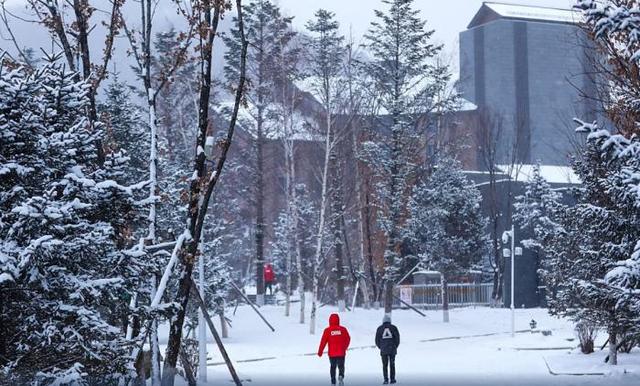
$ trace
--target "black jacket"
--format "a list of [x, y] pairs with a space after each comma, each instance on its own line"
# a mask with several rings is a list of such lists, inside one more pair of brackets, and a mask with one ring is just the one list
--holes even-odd
[[400, 335], [397, 327], [389, 323], [384, 323], [377, 328], [375, 340], [376, 346], [380, 349], [381, 355], [396, 355], [398, 347], [400, 343]]

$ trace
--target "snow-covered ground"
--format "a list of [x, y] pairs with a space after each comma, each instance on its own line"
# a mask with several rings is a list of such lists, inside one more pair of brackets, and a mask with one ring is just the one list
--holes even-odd
[[[393, 322], [400, 329], [401, 343], [396, 361], [398, 385], [568, 385], [640, 385], [640, 351], [619, 355], [619, 366], [615, 367], [603, 364], [604, 351], [587, 356], [579, 354], [571, 323], [548, 316], [545, 309], [524, 309], [516, 311], [516, 337], [510, 335], [510, 313], [508, 309], [467, 308], [451, 310], [449, 324], [442, 323], [441, 311], [426, 311], [426, 318], [410, 310], [396, 310], [393, 314]], [[292, 385], [329, 385], [327, 357], [318, 358], [316, 354], [320, 335], [327, 322], [329, 314], [337, 311], [332, 307], [326, 306], [319, 309], [318, 335], [310, 336], [308, 324], [299, 325], [297, 309], [294, 304], [292, 316], [285, 318], [283, 307], [265, 306], [260, 309], [277, 330], [273, 333], [248, 306], [240, 306], [235, 315], [229, 315], [233, 323], [229, 339], [224, 340], [227, 350], [245, 384], [259, 386]], [[348, 328], [352, 337], [351, 347], [346, 360], [346, 385], [376, 385], [382, 382], [379, 352], [373, 347], [374, 333], [383, 315], [383, 311], [358, 309], [354, 312], [340, 313], [341, 323]], [[209, 363], [208, 380], [211, 385], [229, 384], [230, 377], [213, 342], [209, 347]], [[535, 318], [539, 330], [552, 330], [551, 337], [529, 332], [529, 321]], [[600, 345], [605, 338], [602, 333], [597, 341]], [[166, 342], [166, 336], [161, 335], [160, 340]]]

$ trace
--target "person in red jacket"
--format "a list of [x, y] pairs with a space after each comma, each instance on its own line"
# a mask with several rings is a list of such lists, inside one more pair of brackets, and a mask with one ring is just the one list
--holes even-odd
[[350, 336], [347, 329], [340, 325], [340, 320], [338, 314], [330, 314], [329, 321], [329, 326], [324, 331], [320, 343], [318, 351], [318, 356], [321, 357], [327, 344], [328, 344], [328, 354], [330, 361], [330, 368], [331, 384], [336, 385], [336, 366], [339, 371], [339, 385], [343, 386], [343, 382], [345, 369], [345, 355], [350, 343]]
[[272, 287], [275, 280], [275, 274], [271, 264], [266, 264], [264, 268], [264, 275], [265, 289], [269, 290], [270, 295], [273, 295], [273, 289]]

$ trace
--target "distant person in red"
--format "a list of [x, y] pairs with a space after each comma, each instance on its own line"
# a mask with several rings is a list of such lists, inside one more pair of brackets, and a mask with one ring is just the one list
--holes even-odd
[[350, 336], [347, 329], [340, 325], [340, 320], [338, 314], [330, 314], [329, 321], [329, 326], [324, 331], [320, 343], [318, 351], [318, 356], [321, 357], [325, 347], [328, 343], [328, 354], [330, 361], [330, 368], [331, 384], [336, 385], [336, 366], [339, 371], [339, 385], [343, 386], [345, 367], [345, 355], [350, 343]]
[[273, 289], [272, 287], [275, 281], [275, 274], [271, 264], [266, 264], [264, 268], [264, 274], [265, 290], [268, 289], [271, 296], [272, 294], [273, 296]]

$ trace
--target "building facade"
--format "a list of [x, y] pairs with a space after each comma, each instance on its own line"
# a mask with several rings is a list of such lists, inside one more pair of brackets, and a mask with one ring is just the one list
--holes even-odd
[[573, 151], [578, 140], [574, 132], [573, 117], [579, 117], [585, 120], [594, 119], [596, 109], [592, 100], [581, 95], [593, 95], [595, 89], [589, 69], [589, 46], [587, 36], [579, 27], [580, 13], [570, 10], [485, 2], [465, 30], [460, 33], [460, 79], [459, 88], [464, 98], [490, 113], [494, 122], [502, 126], [499, 151], [503, 164], [515, 158], [517, 162], [529, 164], [539, 162], [546, 165], [567, 165], [569, 154]]

